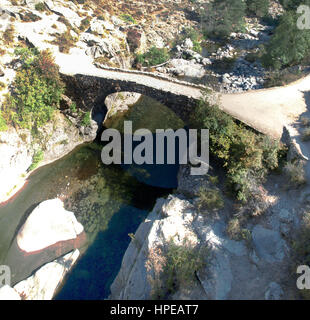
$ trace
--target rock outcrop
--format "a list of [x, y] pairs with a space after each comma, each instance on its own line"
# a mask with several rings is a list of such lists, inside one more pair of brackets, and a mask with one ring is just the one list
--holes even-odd
[[0, 288], [0, 300], [51, 300], [55, 295], [64, 278], [76, 262], [79, 257], [80, 253], [78, 249], [77, 249], [43, 266], [28, 278], [16, 284], [13, 288], [7, 285]]
[[[176, 245], [182, 245], [184, 239], [189, 239], [194, 244], [206, 247], [208, 253], [204, 257], [206, 267], [198, 271], [196, 281], [189, 287], [182, 286], [169, 296], [173, 299], [213, 299], [217, 300], [228, 299], [287, 299], [292, 296], [292, 287], [287, 286], [290, 278], [290, 251], [289, 246], [281, 232], [281, 225], [289, 223], [293, 227], [298, 224], [298, 218], [292, 219], [292, 212], [287, 208], [285, 213], [283, 208], [273, 208], [257, 225], [250, 222], [245, 226], [251, 236], [246, 240], [237, 241], [230, 239], [227, 233], [227, 221], [224, 217], [230, 212], [221, 211], [219, 216], [200, 214], [192, 201], [185, 200], [180, 196], [171, 195], [166, 199], [159, 199], [146, 220], [139, 227], [124, 256], [121, 268], [111, 287], [111, 299], [152, 299], [152, 283], [153, 271], [148, 267], [152, 261], [152, 256], [158, 247], [164, 248], [172, 237]], [[286, 291], [282, 289], [282, 285], [286, 285]], [[162, 257], [156, 259], [164, 259], [164, 253]]]

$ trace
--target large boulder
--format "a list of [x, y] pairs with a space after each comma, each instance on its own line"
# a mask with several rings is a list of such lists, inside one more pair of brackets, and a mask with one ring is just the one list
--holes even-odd
[[35, 274], [24, 280], [20, 282], [14, 286], [15, 291], [19, 293], [23, 298], [25, 300], [51, 300], [54, 296], [63, 280], [65, 276], [75, 263], [80, 255], [78, 248], [64, 256], [59, 258], [56, 260], [45, 265], [38, 270]]
[[43, 202], [32, 212], [19, 232], [17, 236], [17, 244], [20, 249], [28, 253], [38, 251], [55, 244], [58, 242], [77, 238], [77, 236], [83, 232], [83, 227], [76, 219], [74, 213], [65, 210], [62, 201], [59, 199], [54, 199]]
[[45, 264], [55, 260], [73, 250], [83, 248], [87, 243], [87, 238], [82, 225], [76, 219], [74, 213], [65, 210], [62, 201], [58, 199], [44, 201], [34, 209], [16, 235], [12, 242], [5, 259], [3, 263], [11, 268], [11, 283], [14, 285], [19, 282], [32, 275], [33, 271]]

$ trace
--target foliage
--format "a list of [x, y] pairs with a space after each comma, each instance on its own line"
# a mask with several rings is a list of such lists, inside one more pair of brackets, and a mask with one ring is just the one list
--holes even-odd
[[38, 152], [37, 150], [33, 156], [32, 163], [30, 167], [29, 167], [27, 171], [29, 172], [33, 170], [38, 167], [39, 163], [43, 160], [44, 156], [44, 152], [42, 150], [38, 150]]
[[90, 23], [90, 19], [91, 18], [87, 17], [81, 20], [81, 24], [79, 28], [82, 32], [83, 31], [87, 29], [89, 27]]
[[208, 210], [220, 209], [224, 206], [224, 202], [220, 192], [218, 189], [212, 188], [202, 188], [199, 190], [197, 207], [199, 211], [199, 212], [204, 213]]
[[211, 37], [222, 38], [227, 38], [231, 32], [236, 32], [241, 31], [244, 24], [244, 19], [246, 7], [244, 0], [215, 0], [206, 4], [202, 16], [203, 27], [207, 36]]
[[69, 53], [70, 49], [73, 47], [77, 40], [76, 38], [72, 36], [70, 31], [68, 28], [64, 33], [60, 34], [56, 34], [55, 38], [56, 39], [52, 41], [53, 44], [58, 45], [59, 49], [60, 52], [65, 53]]
[[161, 48], [151, 47], [146, 53], [137, 55], [136, 58], [137, 63], [141, 63], [143, 66], [147, 66], [149, 67], [153, 66], [158, 65], [165, 62], [170, 59], [170, 55], [166, 48]]
[[187, 38], [190, 38], [193, 43], [193, 51], [200, 53], [202, 52], [201, 41], [203, 37], [203, 36], [200, 32], [195, 29], [190, 27], [191, 28], [185, 28], [182, 33], [180, 40], [183, 41]]
[[0, 111], [0, 131], [6, 131], [8, 128], [6, 122], [1, 113]]
[[254, 180], [263, 181], [268, 171], [278, 168], [278, 154], [280, 150], [280, 144], [265, 136], [258, 134], [241, 124], [237, 124], [229, 115], [224, 113], [216, 106], [209, 103], [206, 98], [201, 100], [191, 117], [190, 121], [192, 128], [206, 128], [210, 130], [210, 153], [220, 161], [227, 172], [227, 185], [232, 192], [236, 195], [237, 199], [241, 200], [245, 202], [251, 195], [251, 188]]
[[263, 17], [267, 16], [269, 7], [269, 0], [246, 0], [247, 9], [249, 13], [253, 14], [259, 17]]
[[[152, 287], [152, 297], [155, 299], [165, 299], [178, 290], [182, 286], [189, 286], [193, 284], [195, 280], [195, 274], [196, 272], [205, 268], [206, 264], [207, 251], [205, 249], [198, 246], [194, 246], [186, 239], [184, 239], [183, 243], [179, 245], [175, 244], [171, 238], [166, 246], [165, 250], [160, 250], [156, 257], [149, 257], [151, 264], [149, 270], [151, 269], [155, 272], [156, 278], [151, 281]], [[156, 267], [156, 266], [160, 261], [160, 266]]]
[[310, 34], [308, 30], [302, 30], [298, 29], [297, 24], [298, 14], [294, 11], [289, 11], [281, 16], [278, 27], [276, 29], [274, 34], [266, 47], [266, 52], [263, 57], [262, 61], [265, 67], [278, 70], [282, 68], [300, 63], [306, 58], [309, 57], [310, 43]]
[[82, 123], [81, 121], [82, 126], [89, 126], [91, 122], [90, 113], [89, 111], [85, 113], [82, 119]]
[[9, 25], [3, 33], [3, 39], [5, 44], [8, 45], [9, 45], [14, 42], [14, 37], [15, 29], [13, 25]]
[[39, 52], [35, 49], [19, 48], [14, 51], [19, 58], [22, 64], [21, 68], [18, 70], [13, 84], [14, 90], [13, 94], [8, 96], [3, 106], [3, 116], [6, 121], [22, 128], [26, 128], [36, 130], [51, 119], [54, 111], [58, 107], [64, 87], [60, 79], [59, 70], [50, 52], [47, 50]]
[[44, 11], [46, 8], [44, 3], [42, 2], [37, 3], [35, 5], [35, 9], [38, 11]]

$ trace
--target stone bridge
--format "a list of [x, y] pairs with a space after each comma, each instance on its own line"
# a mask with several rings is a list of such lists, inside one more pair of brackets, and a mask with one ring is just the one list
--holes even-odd
[[[149, 73], [127, 70], [108, 68], [101, 69], [94, 66], [90, 60], [84, 60], [82, 56], [76, 59], [69, 55], [59, 54], [56, 57], [56, 62], [60, 67], [60, 71], [66, 80], [71, 95], [80, 97], [80, 101], [88, 110], [92, 110], [92, 114], [100, 113], [105, 114], [107, 109], [104, 103], [107, 96], [113, 93], [122, 91], [137, 92], [155, 99], [161, 102], [174, 111], [186, 123], [196, 103], [202, 96], [202, 86], [199, 86]], [[239, 94], [222, 94], [219, 105], [222, 110], [247, 125], [262, 133], [278, 138], [282, 136], [284, 126], [294, 123], [299, 116], [307, 110], [307, 102], [305, 98], [310, 91], [310, 75], [300, 80], [287, 86], [246, 92]]]

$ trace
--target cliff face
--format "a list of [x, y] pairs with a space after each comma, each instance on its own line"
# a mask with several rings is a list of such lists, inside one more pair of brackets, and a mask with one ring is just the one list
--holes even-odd
[[[165, 274], [167, 267], [167, 251], [172, 239], [176, 246], [181, 247], [185, 245], [193, 250], [196, 246], [207, 250], [202, 251], [203, 267], [195, 270], [192, 283], [180, 281], [174, 284], [174, 289], [166, 293], [165, 298], [178, 299], [292, 299], [296, 294], [296, 280], [292, 274], [292, 250], [290, 245], [294, 232], [300, 224], [300, 216], [296, 202], [297, 196], [285, 197], [283, 193], [278, 192], [276, 201], [269, 203], [269, 207], [262, 216], [250, 219], [246, 223], [243, 230], [247, 230], [248, 236], [238, 241], [232, 240], [227, 231], [228, 223], [228, 217], [232, 215], [233, 207], [229, 204], [215, 214], [211, 212], [201, 214], [197, 208], [195, 194], [190, 198], [185, 199], [183, 195], [171, 195], [166, 199], [159, 199], [150, 215], [139, 227], [124, 256], [120, 270], [111, 287], [111, 299], [154, 299], [154, 290], [159, 286], [161, 290], [166, 290]], [[184, 175], [180, 174], [179, 178], [183, 179], [179, 184], [183, 190], [188, 186], [194, 186], [195, 182], [184, 182]], [[198, 267], [196, 263], [192, 268]]]

